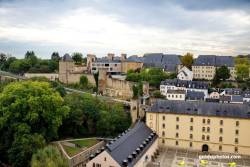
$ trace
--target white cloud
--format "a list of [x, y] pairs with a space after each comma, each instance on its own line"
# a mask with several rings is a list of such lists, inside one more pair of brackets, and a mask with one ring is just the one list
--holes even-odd
[[[34, 20], [25, 20], [26, 17], [31, 18], [30, 13], [25, 13], [22, 9], [12, 8], [0, 8], [0, 39], [7, 39], [11, 41], [45, 44], [48, 45], [59, 45], [63, 48], [69, 48], [72, 50], [99, 53], [115, 52], [117, 53], [124, 52], [132, 54], [142, 54], [145, 52], [160, 52], [183, 53], [190, 51], [196, 54], [225, 54], [230, 55], [242, 52], [247, 52], [247, 50], [239, 50], [239, 48], [247, 48], [250, 38], [243, 36], [249, 34], [250, 22], [250, 16], [242, 12], [232, 10], [220, 11], [187, 11], [179, 7], [175, 7], [175, 11], [178, 12], [178, 16], [185, 15], [182, 19], [193, 21], [193, 28], [176, 29], [170, 26], [145, 26], [145, 23], [132, 24], [124, 21], [120, 15], [112, 14], [106, 14], [93, 8], [87, 7], [80, 7], [76, 9], [68, 10], [63, 13], [53, 14], [44, 18], [40, 22], [38, 15], [34, 16]], [[232, 41], [238, 42], [232, 46]], [[200, 22], [207, 24], [199, 25]], [[172, 16], [163, 16], [167, 18]], [[6, 16], [11, 14], [8, 18]], [[241, 41], [234, 41], [236, 39]]]

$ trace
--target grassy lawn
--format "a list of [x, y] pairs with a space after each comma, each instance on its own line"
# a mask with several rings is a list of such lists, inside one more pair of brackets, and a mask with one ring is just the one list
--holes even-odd
[[63, 145], [64, 150], [66, 151], [69, 156], [72, 156], [80, 152], [81, 149], [80, 148], [76, 148]]
[[70, 141], [71, 143], [78, 144], [82, 147], [87, 147], [88, 148], [98, 143], [99, 141], [95, 139], [84, 139], [82, 140]]

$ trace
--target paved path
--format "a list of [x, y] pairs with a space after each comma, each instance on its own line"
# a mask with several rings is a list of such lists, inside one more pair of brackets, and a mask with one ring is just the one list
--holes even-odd
[[[250, 167], [250, 157], [248, 156], [243, 156], [239, 159], [235, 160], [221, 159], [212, 160], [208, 160], [206, 165], [201, 166], [203, 165], [200, 164], [199, 155], [204, 155], [204, 153], [196, 151], [193, 151], [185, 149], [184, 149], [164, 148], [160, 153], [160, 154], [155, 161], [157, 163], [152, 163], [147, 165], [147, 167], [229, 167], [229, 162], [235, 161], [236, 165], [232, 167]], [[225, 154], [217, 154], [220, 155], [230, 155], [227, 153], [223, 153]], [[160, 166], [156, 164], [160, 162]], [[181, 162], [185, 162], [184, 163], [180, 165]], [[214, 154], [208, 154], [211, 155], [216, 155]]]

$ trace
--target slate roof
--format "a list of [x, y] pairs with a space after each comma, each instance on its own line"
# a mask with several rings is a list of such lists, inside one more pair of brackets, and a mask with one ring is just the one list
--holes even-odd
[[143, 62], [143, 58], [141, 57], [136, 56], [138, 55], [134, 55], [129, 57], [124, 61], [131, 62]]
[[174, 94], [186, 94], [186, 91], [184, 90], [177, 90], [169, 89], [168, 88], [167, 93]]
[[240, 88], [225, 88], [224, 90], [226, 94], [231, 95], [239, 95], [243, 92], [242, 91]]
[[176, 69], [177, 65], [181, 64], [180, 58], [179, 60], [180, 55], [171, 54], [155, 53], [146, 53], [148, 54], [144, 54], [143, 59], [144, 67], [155, 67], [164, 69], [166, 71], [172, 71], [170, 72], [176, 71]]
[[161, 85], [171, 85], [179, 87], [193, 88], [200, 89], [208, 89], [208, 84], [206, 82], [196, 81], [178, 80], [180, 79], [166, 79], [165, 81], [161, 81]]
[[247, 90], [243, 92], [242, 95], [244, 98], [250, 98], [250, 90]]
[[219, 100], [223, 102], [230, 102], [231, 100], [231, 96], [225, 95], [221, 95], [223, 96], [220, 96]]
[[65, 61], [73, 61], [72, 57], [67, 53], [63, 56], [62, 60]]
[[107, 146], [107, 152], [111, 155], [113, 159], [119, 163], [122, 167], [123, 160], [127, 160], [128, 156], [133, 154], [132, 153], [151, 135], [153, 136], [151, 141], [147, 144], [146, 145], [136, 158], [132, 158], [134, 159], [128, 164], [129, 167], [134, 165], [146, 151], [153, 143], [157, 138], [157, 135], [149, 128], [145, 125], [145, 123], [138, 121], [135, 126], [126, 133], [116, 140], [111, 144]]
[[208, 55], [199, 55], [197, 59], [195, 59], [194, 64], [194, 65], [201, 66], [215, 66], [219, 67], [224, 65], [228, 67], [234, 67], [234, 58], [231, 56], [224, 56]]
[[243, 97], [240, 95], [232, 95], [231, 98], [231, 102], [243, 102]]
[[194, 115], [209, 116], [226, 117], [241, 118], [245, 118], [250, 119], [250, 109], [249, 105], [245, 104], [235, 104], [215, 103], [210, 103], [199, 101], [194, 102], [186, 101], [171, 101], [167, 100], [157, 99], [155, 103], [149, 108], [147, 112], [157, 112], [164, 113], [181, 114]]
[[97, 58], [97, 60], [93, 63], [119, 63], [122, 61], [116, 57], [114, 57], [114, 60], [111, 60], [106, 57], [101, 57], [103, 58]]
[[189, 100], [204, 100], [205, 95], [204, 92], [194, 91], [189, 91], [188, 89], [186, 97], [188, 101]]

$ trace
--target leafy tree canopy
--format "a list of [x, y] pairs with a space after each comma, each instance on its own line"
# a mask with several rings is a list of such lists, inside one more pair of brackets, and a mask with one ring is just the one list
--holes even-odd
[[58, 129], [62, 124], [62, 120], [68, 115], [69, 108], [62, 103], [64, 103], [63, 99], [58, 93], [54, 91], [48, 82], [27, 81], [23, 81], [21, 82], [15, 82], [5, 86], [0, 96], [0, 156], [0, 160], [4, 161], [8, 161], [14, 166], [27, 166], [32, 154], [37, 149], [42, 147], [45, 143], [57, 138], [58, 134]]
[[181, 58], [182, 65], [183, 65], [189, 68], [190, 69], [192, 69], [192, 65], [194, 61], [193, 56], [193, 54], [191, 53], [187, 53], [182, 57]]
[[76, 52], [74, 54], [73, 52], [72, 58], [76, 64], [82, 64], [83, 60], [83, 56], [82, 53]]

